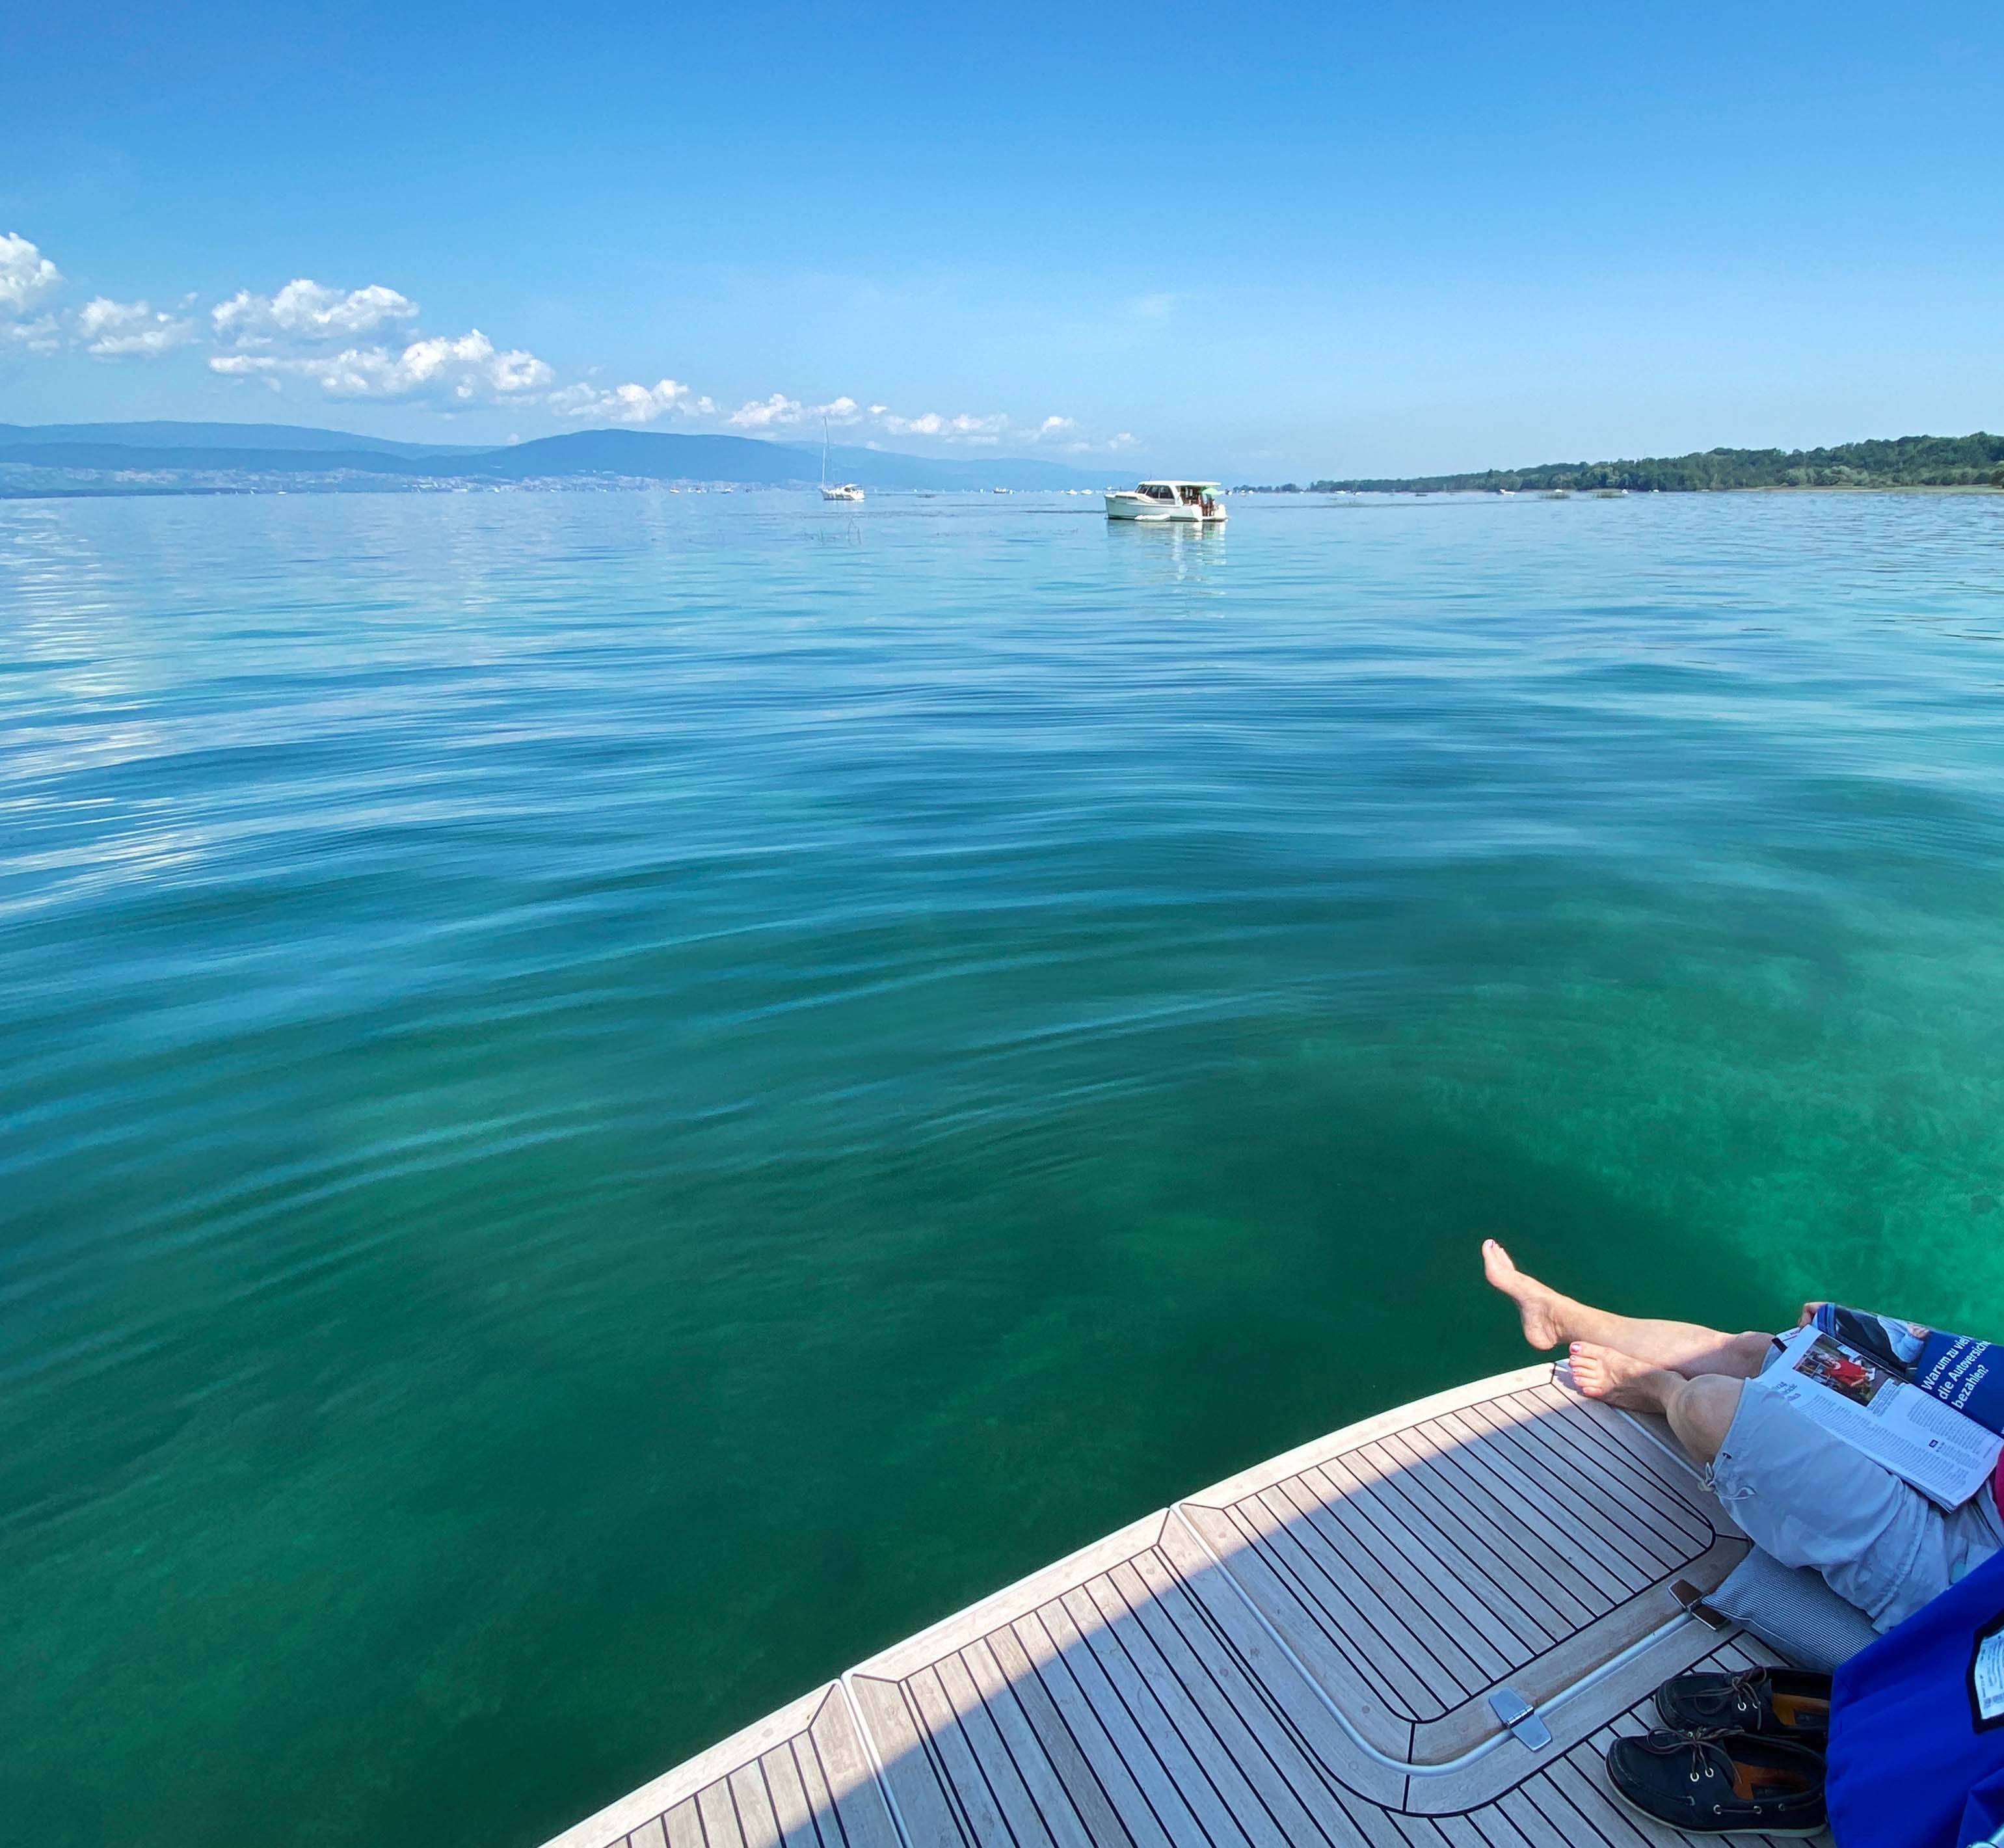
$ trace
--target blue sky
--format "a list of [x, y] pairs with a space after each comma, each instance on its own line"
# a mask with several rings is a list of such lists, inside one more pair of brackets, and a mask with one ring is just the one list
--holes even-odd
[[1409, 471], [2003, 426], [2004, 9], [1995, 5], [1512, 7], [1459, 4], [1086, 7], [121, 6], [11, 8], [0, 23], [6, 101], [0, 216], [0, 421], [173, 416], [289, 421], [448, 442], [532, 437], [600, 423], [801, 437], [831, 404], [841, 438], [917, 451], [1065, 454], [1242, 478]]

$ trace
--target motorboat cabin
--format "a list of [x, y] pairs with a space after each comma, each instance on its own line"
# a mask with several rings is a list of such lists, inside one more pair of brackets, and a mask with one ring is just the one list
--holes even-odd
[[1221, 485], [1215, 482], [1159, 480], [1142, 482], [1133, 490], [1110, 491], [1105, 496], [1107, 517], [1112, 520], [1222, 523], [1227, 517], [1221, 496]]

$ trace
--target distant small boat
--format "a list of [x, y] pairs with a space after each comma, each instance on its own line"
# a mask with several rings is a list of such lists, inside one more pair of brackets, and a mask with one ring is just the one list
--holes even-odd
[[861, 503], [865, 498], [864, 489], [857, 484], [831, 484], [828, 482], [829, 438], [828, 422], [824, 419], [824, 451], [820, 492], [824, 501]]
[[992, 493], [997, 495], [1009, 495], [1012, 491], [1006, 487], [997, 487], [992, 489]]
[[1217, 482], [1157, 480], [1140, 482], [1134, 489], [1109, 491], [1105, 496], [1106, 516], [1109, 519], [1151, 522], [1183, 521], [1200, 524], [1222, 523], [1228, 518]]
[[1617, 487], [1603, 487], [1593, 490], [1593, 497], [1602, 499], [1624, 498], [1627, 494], [1627, 489]]
[[1542, 496], [1547, 500], [1569, 500], [1571, 496], [1571, 490], [1562, 488], [1547, 490]]

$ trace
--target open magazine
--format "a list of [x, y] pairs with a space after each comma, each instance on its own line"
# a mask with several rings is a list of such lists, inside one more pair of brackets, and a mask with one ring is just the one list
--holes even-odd
[[1896, 1376], [1948, 1404], [1992, 1433], [2004, 1434], [2004, 1348], [1979, 1340], [1828, 1303], [1817, 1306], [1814, 1322], [1818, 1327]]
[[[1970, 1415], [1974, 1407], [1989, 1411], [1995, 1401], [1983, 1386], [2004, 1386], [2004, 1350], [1963, 1337], [1946, 1336], [1859, 1312], [1825, 1306], [1810, 1324], [1783, 1338], [1781, 1354], [1764, 1376], [1771, 1390], [1789, 1399], [1810, 1417], [1944, 1507], [1957, 1507], [1986, 1486], [2004, 1453], [2004, 1439]], [[1957, 1345], [1954, 1359], [1943, 1362], [1929, 1348], [1934, 1342]], [[1961, 1373], [1952, 1381], [1947, 1375], [1958, 1360]]]

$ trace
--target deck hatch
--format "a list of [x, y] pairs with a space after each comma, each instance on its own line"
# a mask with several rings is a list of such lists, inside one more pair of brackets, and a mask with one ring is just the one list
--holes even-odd
[[1349, 1723], [1375, 1747], [1421, 1766], [1452, 1761], [1500, 1727], [1490, 1697], [1506, 1689], [1541, 1706], [1673, 1620], [1685, 1606], [1672, 1587], [1684, 1585], [1701, 1599], [1745, 1553], [1746, 1544], [1694, 1471], [1645, 1426], [1547, 1380], [1491, 1396], [1423, 1405], [1336, 1436], [1178, 1505], [1209, 1552]]

